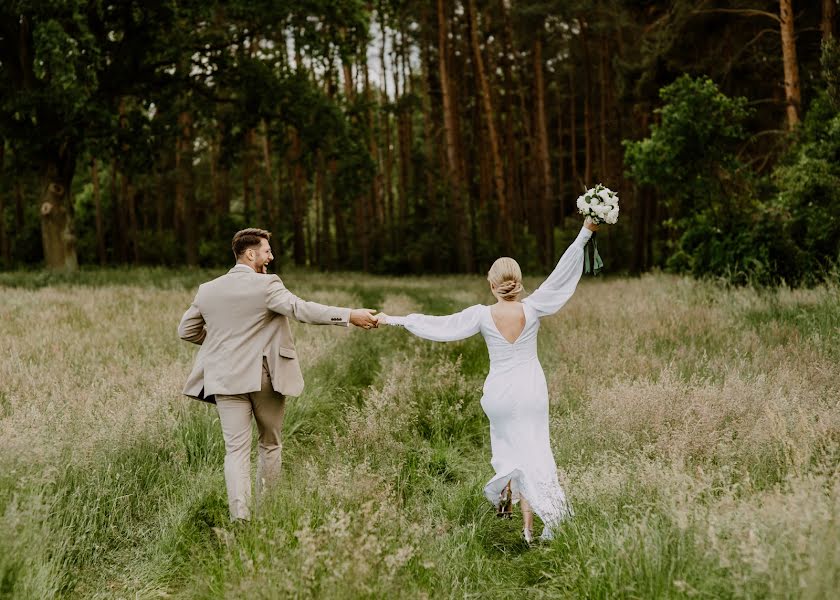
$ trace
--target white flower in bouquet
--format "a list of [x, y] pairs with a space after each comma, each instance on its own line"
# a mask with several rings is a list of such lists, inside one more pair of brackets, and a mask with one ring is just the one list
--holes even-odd
[[590, 218], [596, 224], [606, 223], [613, 224], [617, 223], [619, 212], [619, 199], [616, 193], [601, 184], [592, 187], [577, 199], [577, 205], [579, 213]]

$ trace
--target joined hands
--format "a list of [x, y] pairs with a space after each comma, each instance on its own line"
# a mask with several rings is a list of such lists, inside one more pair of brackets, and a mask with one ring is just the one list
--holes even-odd
[[350, 315], [349, 322], [358, 327], [365, 329], [377, 328], [379, 323], [376, 313], [376, 310], [372, 309], [352, 309]]
[[376, 313], [376, 311], [372, 309], [354, 309], [351, 313], [350, 322], [358, 327], [366, 329], [378, 328], [380, 325], [387, 324], [388, 315], [383, 312]]

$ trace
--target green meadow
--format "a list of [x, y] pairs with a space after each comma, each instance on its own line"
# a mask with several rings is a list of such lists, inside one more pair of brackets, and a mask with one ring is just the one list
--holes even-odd
[[[397, 329], [370, 330], [293, 325], [307, 383], [304, 394], [287, 402], [281, 483], [261, 502], [251, 523], [234, 529], [228, 521], [223, 472], [224, 447], [215, 408], [179, 395], [197, 348], [179, 340], [175, 329], [198, 284], [216, 272], [149, 270], [85, 271], [71, 278], [44, 274], [0, 274], [0, 598], [830, 598], [840, 586], [840, 287], [829, 285], [807, 290], [732, 288], [657, 273], [639, 278], [585, 279], [563, 311], [543, 321], [539, 353], [549, 383], [553, 450], [576, 515], [551, 542], [529, 547], [520, 539], [521, 519], [498, 520], [480, 490], [491, 474], [487, 421], [478, 403], [489, 360], [481, 337], [448, 344], [425, 342]], [[377, 308], [392, 314], [443, 314], [492, 300], [481, 276], [396, 278], [291, 272], [283, 280], [294, 293], [319, 302]]]

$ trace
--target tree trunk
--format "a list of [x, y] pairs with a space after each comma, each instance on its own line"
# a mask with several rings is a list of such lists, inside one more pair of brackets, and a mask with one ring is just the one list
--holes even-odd
[[[467, 162], [473, 166], [478, 165], [478, 213], [477, 217], [480, 221], [479, 226], [483, 231], [492, 232], [495, 227], [497, 240], [501, 240], [501, 220], [499, 216], [497, 203], [492, 202], [494, 198], [493, 171], [492, 158], [489, 152], [477, 152], [474, 158], [467, 157]], [[469, 125], [477, 141], [469, 148], [486, 148], [488, 144], [486, 131], [483, 125], [482, 116], [479, 111], [473, 113], [473, 122]], [[490, 206], [496, 206], [496, 211], [490, 211]], [[497, 218], [492, 218], [491, 212], [495, 212]]]
[[243, 211], [246, 221], [252, 219], [251, 210], [251, 201], [252, 191], [251, 180], [253, 172], [251, 157], [251, 136], [252, 130], [249, 129], [244, 136], [244, 144], [241, 169], [242, 169], [243, 187]]
[[186, 265], [193, 266], [198, 266], [198, 232], [195, 189], [195, 178], [193, 160], [193, 121], [191, 113], [183, 110], [179, 115], [178, 121], [179, 125], [178, 151], [176, 159], [176, 170], [177, 174], [176, 187], [176, 198], [180, 199], [183, 225]]
[[171, 188], [171, 148], [167, 145], [159, 152], [156, 171], [157, 173], [157, 183], [155, 196], [156, 212], [156, 231], [158, 236], [162, 236], [165, 229], [167, 198], [172, 197]]
[[332, 205], [331, 205], [334, 222], [334, 251], [330, 254], [335, 258], [335, 262], [331, 264], [331, 268], [335, 268], [344, 269], [348, 267], [349, 251], [349, 244], [347, 230], [347, 215], [344, 209], [343, 198], [340, 198], [336, 193], [335, 177], [337, 169], [337, 165], [335, 160], [331, 160], [328, 167]]
[[265, 223], [263, 189], [259, 167], [259, 142], [256, 128], [251, 128], [248, 133], [249, 142], [247, 150], [253, 175], [253, 192], [254, 208], [253, 221], [256, 227], [265, 228]]
[[519, 145], [515, 132], [515, 115], [513, 91], [517, 88], [513, 73], [513, 66], [511, 57], [513, 53], [513, 35], [508, 11], [506, 5], [507, 0], [501, 0], [500, 5], [503, 25], [502, 32], [502, 45], [500, 55], [500, 62], [506, 91], [502, 97], [502, 110], [504, 117], [504, 144], [503, 155], [505, 159], [505, 165], [506, 197], [509, 203], [511, 219], [516, 223], [522, 219], [522, 196], [519, 192], [519, 185], [518, 168], [520, 163], [519, 158]]
[[384, 97], [384, 101], [380, 111], [380, 115], [384, 122], [384, 162], [383, 185], [383, 195], [385, 214], [385, 230], [389, 232], [390, 240], [390, 247], [393, 252], [396, 248], [396, 242], [393, 203], [394, 205], [392, 179], [393, 165], [391, 122], [391, 114], [385, 105], [391, 103], [388, 91], [387, 63], [385, 58], [386, 38], [386, 25], [384, 15], [380, 11], [380, 25], [382, 29], [382, 33], [379, 57], [380, 61], [381, 79]]
[[317, 161], [317, 180], [316, 187], [319, 197], [315, 202], [319, 202], [318, 235], [318, 240], [317, 244], [318, 252], [318, 261], [320, 269], [329, 270], [333, 268], [333, 260], [330, 227], [330, 212], [327, 165], [323, 154], [319, 149]]
[[557, 131], [557, 143], [558, 159], [557, 182], [557, 195], [559, 199], [555, 215], [561, 224], [566, 215], [566, 208], [567, 204], [563, 199], [566, 193], [565, 164], [565, 148], [563, 118], [561, 104], [558, 100]]
[[133, 264], [139, 264], [138, 232], [137, 221], [137, 213], [135, 204], [136, 196], [136, 187], [130, 182], [128, 177], [124, 171], [121, 175], [121, 192], [122, 206], [125, 213], [123, 220], [126, 226], [125, 229], [128, 248], [130, 253]]
[[268, 126], [264, 118], [261, 122], [261, 147], [264, 170], [266, 180], [265, 185], [266, 195], [266, 199], [265, 203], [268, 227], [270, 229], [275, 227], [278, 214], [279, 203], [273, 173], [271, 156], [269, 130]]
[[[651, 267], [653, 262], [652, 249], [653, 225], [659, 222], [658, 215], [654, 214], [654, 207], [652, 199], [652, 192], [647, 185], [643, 188], [633, 185], [628, 204], [634, 208], [633, 213], [629, 215], [633, 230], [633, 252], [631, 270], [634, 274], [642, 273]], [[639, 131], [647, 133], [649, 129], [650, 110], [633, 111], [640, 113]]]
[[24, 198], [23, 187], [20, 181], [16, 181], [15, 186], [15, 229], [18, 231], [22, 230], [24, 226]]
[[[351, 206], [355, 244], [362, 256], [362, 269], [367, 271], [369, 264], [368, 247], [368, 202], [372, 191], [360, 189], [353, 195]], [[342, 58], [343, 79], [345, 88], [344, 93], [348, 103], [352, 104], [356, 102], [357, 91], [353, 75], [352, 62], [348, 59]], [[337, 201], [335, 205], [337, 240], [340, 246], [341, 237], [346, 236], [344, 220], [351, 221], [351, 215], [342, 215]], [[369, 127], [372, 123], [372, 117], [370, 111], [369, 85], [367, 79], [367, 65], [365, 61], [364, 68], [365, 87], [363, 91], [363, 96], [367, 107], [364, 115]], [[338, 257], [340, 266], [348, 266], [350, 257], [349, 237], [345, 237], [344, 248], [339, 247]], [[370, 150], [370, 138], [365, 141]], [[360, 62], [357, 66], [357, 73], [361, 66]], [[372, 133], [371, 128], [367, 131]], [[360, 61], [365, 59], [360, 57]]]
[[4, 267], [9, 267], [11, 262], [10, 257], [10, 246], [6, 224], [6, 220], [5, 189], [4, 185], [5, 173], [5, 141], [0, 137], [0, 258]]
[[408, 170], [410, 153], [408, 136], [410, 135], [407, 129], [410, 123], [406, 117], [409, 116], [404, 107], [398, 107], [396, 115], [396, 130], [399, 162], [398, 169], [398, 197], [397, 210], [398, 220], [397, 227], [400, 236], [404, 235], [408, 227]]
[[53, 270], [78, 271], [78, 261], [76, 251], [76, 239], [73, 228], [72, 204], [69, 197], [75, 166], [76, 157], [70, 150], [64, 149], [57, 153], [55, 157], [46, 164], [43, 177], [43, 186], [40, 198], [40, 210], [43, 247], [46, 267]]
[[366, 210], [359, 230], [362, 258], [362, 267], [365, 272], [370, 271], [371, 240], [371, 231], [378, 229], [377, 225], [381, 223], [377, 210], [380, 200], [380, 190], [381, 180], [379, 156], [373, 109], [374, 101], [370, 85], [369, 67], [366, 56], [363, 58], [363, 82], [366, 107], [366, 117], [368, 133], [368, 149], [377, 167], [372, 180]]
[[117, 263], [127, 263], [126, 235], [125, 212], [121, 209], [122, 203], [119, 196], [118, 183], [118, 170], [116, 157], [111, 162], [109, 189], [109, 196], [111, 201], [112, 229], [112, 237], [114, 245], [114, 258]]
[[502, 244], [505, 252], [510, 253], [512, 249], [512, 231], [506, 194], [504, 174], [504, 167], [501, 156], [489, 83], [485, 72], [483, 59], [479, 42], [477, 18], [475, 0], [468, 0], [467, 5], [470, 41], [472, 51], [475, 74], [477, 81], [485, 128], [489, 145], [495, 196], [499, 212], [499, 220], [502, 237]]
[[304, 196], [304, 176], [302, 162], [302, 149], [299, 135], [296, 129], [292, 129], [291, 136], [291, 168], [293, 173], [292, 178], [292, 219], [293, 241], [293, 255], [295, 264], [299, 266], [305, 266], [307, 257], [304, 223], [306, 200]]
[[608, 44], [606, 36], [602, 36], [601, 41], [601, 52], [599, 58], [599, 98], [600, 102], [599, 127], [599, 181], [609, 181], [607, 145], [607, 101], [608, 91], [607, 68]]
[[574, 69], [570, 67], [569, 76], [570, 104], [569, 108], [570, 116], [569, 124], [570, 128], [570, 153], [571, 163], [572, 197], [580, 191], [580, 177], [578, 169], [577, 132], [576, 111], [576, 97], [575, 88]]
[[409, 209], [408, 194], [409, 186], [411, 119], [410, 109], [403, 104], [402, 99], [408, 92], [407, 84], [409, 79], [405, 76], [405, 34], [400, 35], [400, 44], [397, 43], [397, 36], [396, 31], [393, 38], [393, 45], [395, 54], [393, 76], [395, 88], [395, 116], [398, 154], [399, 158], [398, 173], [398, 191], [399, 195], [397, 212], [398, 218], [398, 235], [402, 238], [408, 228], [408, 217]]
[[455, 109], [451, 96], [451, 85], [448, 72], [447, 19], [445, 0], [437, 0], [438, 38], [438, 63], [444, 118], [444, 128], [446, 151], [446, 163], [447, 177], [452, 193], [453, 222], [456, 236], [455, 242], [458, 266], [461, 271], [471, 271], [473, 261], [471, 243], [471, 237], [463, 185], [460, 179], [457, 134], [455, 127]]
[[343, 57], [341, 59], [343, 76], [344, 92], [345, 97], [349, 103], [353, 101], [354, 95], [354, 85], [352, 71], [352, 65], [349, 60], [348, 60]]
[[823, 41], [836, 36], [837, 6], [837, 0], [822, 0], [822, 16], [821, 27]]
[[[413, 118], [413, 107], [409, 106], [403, 108], [402, 112], [404, 124], [404, 157], [403, 161], [405, 173], [406, 198], [405, 205], [407, 218], [409, 206], [409, 195], [414, 185], [414, 174], [412, 158], [412, 152], [414, 141]], [[401, 53], [402, 61], [403, 93], [408, 96], [411, 92], [412, 82], [412, 74], [410, 62], [408, 58], [409, 54], [408, 46], [404, 34]]]
[[537, 161], [539, 165], [540, 185], [539, 193], [541, 221], [541, 231], [539, 237], [541, 241], [540, 256], [542, 266], [548, 269], [552, 266], [554, 254], [553, 241], [554, 220], [553, 222], [551, 166], [548, 144], [548, 131], [545, 102], [545, 88], [543, 75], [542, 54], [542, 36], [538, 33], [535, 37], [533, 52], [533, 63], [536, 99], [536, 111]]
[[584, 74], [585, 78], [584, 93], [584, 144], [585, 148], [584, 167], [584, 187], [590, 187], [593, 185], [592, 176], [592, 137], [591, 114], [591, 64], [587, 36], [587, 24], [581, 23], [581, 40], [584, 56]]
[[0, 189], [0, 260], [4, 268], [8, 268], [10, 265], [10, 245], [5, 220], [5, 195], [4, 190]]
[[635, 209], [632, 214], [633, 240], [633, 245], [631, 265], [631, 272], [634, 274], [640, 274], [647, 268], [645, 252], [645, 238], [649, 233], [648, 220], [650, 217], [647, 210], [649, 207], [646, 196], [643, 191], [636, 188], [632, 198], [627, 198]]
[[231, 193], [230, 174], [230, 166], [223, 160], [224, 146], [226, 139], [223, 126], [220, 122], [215, 139], [211, 145], [211, 175], [213, 191], [213, 209], [216, 226], [216, 234], [222, 235], [220, 228], [222, 223], [230, 212]]
[[[434, 8], [430, 3], [425, 3], [422, 13], [423, 21], [421, 27], [422, 36], [420, 42], [421, 46], [422, 94], [421, 92], [424, 145], [424, 161], [426, 204], [425, 208], [426, 222], [435, 234], [439, 234], [442, 211], [440, 207], [438, 193], [439, 188], [438, 181], [439, 170], [432, 167], [436, 164], [441, 164], [438, 134], [440, 127], [436, 117], [440, 112], [433, 109], [432, 95], [438, 98], [434, 77], [436, 71], [432, 68], [435, 40], [433, 36]], [[434, 272], [440, 272], [446, 257], [439, 252], [430, 251], [431, 265]]]
[[93, 185], [93, 194], [95, 206], [95, 221], [98, 259], [100, 266], [104, 266], [107, 261], [104, 233], [102, 203], [99, 176], [98, 161], [94, 158], [91, 164], [91, 177]]
[[785, 83], [786, 108], [788, 129], [793, 131], [800, 121], [801, 95], [795, 38], [794, 21], [794, 15], [792, 7], [792, 0], [780, 0], [780, 22]]

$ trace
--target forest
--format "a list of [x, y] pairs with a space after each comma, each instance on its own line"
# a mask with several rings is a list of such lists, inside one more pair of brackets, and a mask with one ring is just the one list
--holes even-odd
[[599, 181], [620, 194], [622, 214], [619, 224], [598, 234], [609, 271], [636, 274], [659, 268], [739, 283], [811, 285], [836, 275], [840, 238], [840, 62], [837, 0], [427, 0], [285, 0], [181, 1], [7, 0], [0, 5], [0, 267], [73, 271], [88, 265], [218, 266], [232, 262], [229, 239], [235, 230], [253, 225], [272, 230], [277, 270], [287, 266], [393, 274], [483, 272], [498, 255], [513, 255], [529, 272], [547, 272], [580, 226], [574, 200]]

